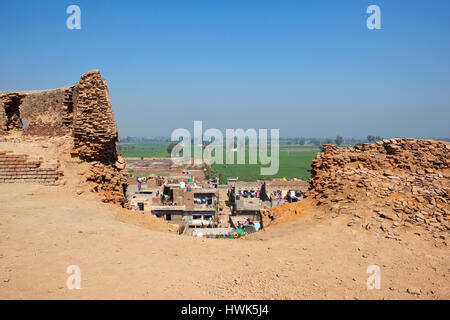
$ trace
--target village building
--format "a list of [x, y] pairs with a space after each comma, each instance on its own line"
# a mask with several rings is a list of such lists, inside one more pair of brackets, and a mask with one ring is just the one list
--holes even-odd
[[[184, 235], [215, 237], [228, 233], [232, 230], [242, 230], [246, 233], [256, 231], [262, 228], [261, 215], [261, 210], [281, 205], [287, 202], [297, 201], [301, 199], [308, 186], [307, 182], [298, 180], [274, 179], [266, 181], [244, 182], [234, 178], [229, 178], [226, 185], [220, 185], [218, 177], [206, 181], [202, 170], [179, 169], [170, 173], [166, 176], [157, 176], [151, 173], [148, 177], [130, 178], [135, 182], [129, 181], [128, 193], [128, 199], [131, 209], [145, 213], [150, 213], [171, 223], [184, 226], [180, 229]], [[209, 231], [200, 231], [205, 227]]]
[[212, 227], [217, 225], [217, 218], [219, 197], [218, 189], [212, 188], [202, 188], [190, 186], [182, 187], [182, 184], [166, 184], [163, 187], [160, 197], [154, 197], [152, 201], [152, 214], [158, 217], [163, 217], [168, 221], [185, 221], [191, 227]]

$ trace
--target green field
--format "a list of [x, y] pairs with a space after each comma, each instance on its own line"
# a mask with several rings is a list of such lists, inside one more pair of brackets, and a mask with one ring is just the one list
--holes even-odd
[[122, 156], [126, 158], [133, 157], [156, 158], [165, 157], [170, 157], [170, 155], [167, 151], [167, 147], [170, 142], [156, 141], [151, 142], [127, 143], [118, 143], [118, 151]]
[[[261, 165], [239, 164], [213, 164], [213, 168], [221, 173], [221, 183], [225, 182], [228, 177], [237, 177], [242, 181], [252, 181], [275, 178], [298, 178], [304, 180], [310, 179], [310, 172], [308, 171], [311, 167], [311, 163], [318, 151], [317, 147], [311, 146], [288, 145], [280, 143], [280, 160], [278, 173], [272, 176], [261, 176], [260, 171]], [[152, 142], [124, 143], [119, 143], [119, 153], [125, 157], [171, 157], [167, 150], [169, 142], [153, 141]], [[245, 158], [248, 159], [248, 151]]]
[[261, 165], [237, 164], [229, 165], [223, 164], [219, 165], [214, 163], [213, 168], [222, 173], [222, 181], [226, 181], [226, 178], [233, 177], [237, 177], [242, 181], [252, 181], [276, 178], [298, 178], [304, 180], [308, 180], [310, 177], [310, 173], [311, 163], [318, 151], [280, 151], [279, 170], [277, 174], [272, 176], [261, 176], [260, 171]]

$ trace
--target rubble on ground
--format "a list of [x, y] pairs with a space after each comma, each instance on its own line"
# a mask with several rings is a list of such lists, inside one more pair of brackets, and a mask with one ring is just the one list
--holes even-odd
[[126, 206], [126, 201], [124, 197], [125, 190], [123, 189], [127, 182], [128, 173], [123, 166], [125, 163], [123, 159], [116, 161], [116, 165], [106, 165], [98, 161], [92, 162], [89, 174], [86, 175], [86, 180], [89, 184], [92, 191], [100, 193], [102, 197], [102, 202], [121, 204], [119, 205]]
[[450, 190], [450, 180], [449, 159], [450, 143], [443, 141], [404, 139], [381, 140], [375, 144], [366, 143], [355, 147], [341, 148], [334, 145], [323, 145], [322, 152], [318, 153], [312, 164], [312, 178], [307, 196], [318, 200], [317, 205], [327, 208], [333, 218], [344, 214], [352, 217], [349, 226], [359, 226], [365, 229], [376, 229], [381, 231], [386, 237], [401, 240], [399, 231], [401, 227], [420, 226], [434, 238], [448, 244], [450, 212], [449, 198]]

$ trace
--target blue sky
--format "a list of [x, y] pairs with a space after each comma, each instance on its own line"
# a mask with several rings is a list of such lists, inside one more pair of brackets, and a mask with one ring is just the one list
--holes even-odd
[[[280, 136], [327, 136], [364, 137], [368, 135], [415, 137], [450, 137], [450, 0], [411, 1], [395, 0], [296, 1], [231, 0], [161, 1], [3, 1], [0, 12], [0, 90], [23, 90], [56, 88], [74, 84], [85, 71], [99, 69], [107, 82], [121, 136], [168, 136], [176, 128], [192, 129], [194, 120], [203, 120], [203, 128], [280, 128]], [[67, 30], [66, 25], [66, 9], [71, 3], [81, 7], [81, 30]], [[371, 3], [381, 7], [381, 30], [368, 30], [366, 26], [366, 9]]]

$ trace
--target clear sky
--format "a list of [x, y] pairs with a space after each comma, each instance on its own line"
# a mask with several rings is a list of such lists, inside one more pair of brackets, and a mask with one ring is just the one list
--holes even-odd
[[[203, 120], [204, 128], [279, 128], [281, 136], [324, 136], [364, 137], [368, 135], [414, 137], [450, 137], [450, 0], [398, 0], [288, 1], [240, 0], [78, 1], [2, 1], [0, 7], [0, 90], [50, 89], [75, 84], [84, 72], [98, 68], [107, 82], [121, 136], [168, 136], [176, 128], [192, 129], [194, 120]], [[71, 3], [81, 7], [81, 30], [68, 30], [66, 26], [66, 9]], [[370, 30], [366, 28], [367, 8], [371, 3], [381, 7], [381, 30]]]

